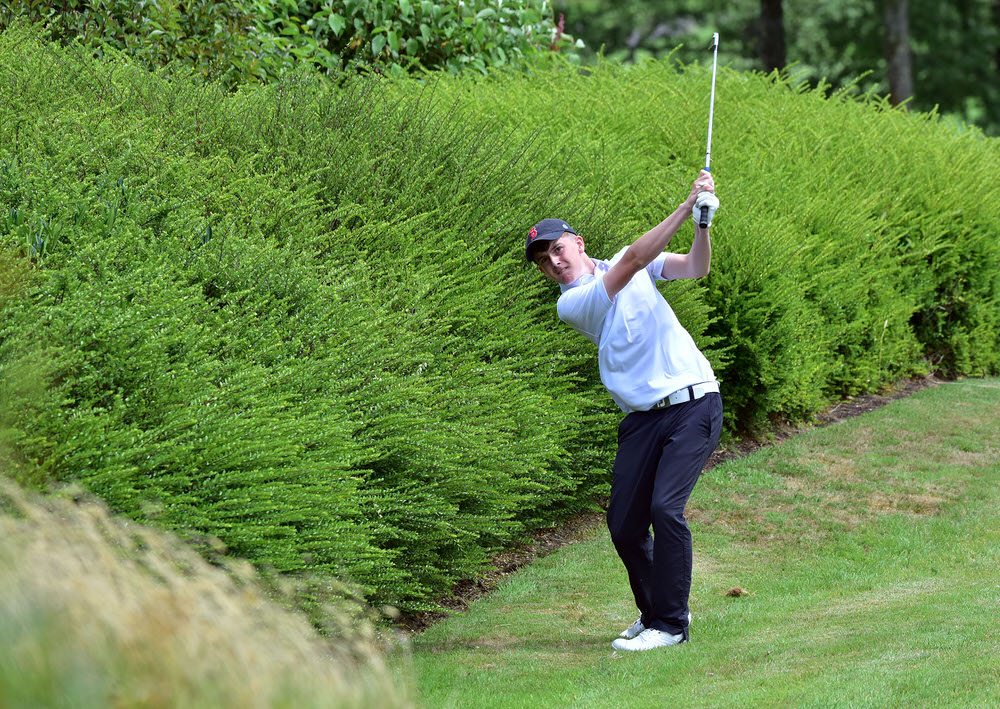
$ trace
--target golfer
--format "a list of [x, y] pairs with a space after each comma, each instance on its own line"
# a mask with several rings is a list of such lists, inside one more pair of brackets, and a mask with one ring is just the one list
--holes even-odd
[[[547, 277], [559, 283], [558, 317], [597, 345], [601, 381], [625, 415], [620, 424], [607, 521], [613, 543], [626, 568], [640, 617], [611, 644], [616, 650], [635, 651], [671, 646], [688, 641], [690, 617], [688, 606], [692, 568], [692, 540], [683, 510], [707, 459], [718, 443], [723, 416], [719, 385], [710, 366], [655, 285], [654, 281], [704, 277], [709, 272], [711, 256], [709, 229], [698, 226], [702, 206], [708, 207], [708, 225], [718, 205], [711, 173], [702, 170], [685, 201], [669, 217], [606, 261], [588, 257], [583, 238], [561, 219], [546, 219], [533, 226], [527, 237], [526, 256]], [[688, 254], [663, 253], [667, 245], [691, 212], [695, 212], [695, 238]]]

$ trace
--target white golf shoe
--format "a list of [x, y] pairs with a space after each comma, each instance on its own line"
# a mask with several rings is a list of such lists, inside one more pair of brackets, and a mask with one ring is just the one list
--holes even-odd
[[632, 625], [621, 633], [619, 637], [626, 639], [631, 639], [636, 637], [643, 632], [646, 628], [639, 618]]
[[[646, 628], [642, 622], [640, 617], [628, 628], [621, 633], [620, 633], [619, 637], [627, 639], [631, 639], [636, 637], [643, 632]], [[692, 616], [690, 611], [687, 616], [688, 624], [690, 626]]]
[[671, 634], [651, 628], [647, 628], [631, 639], [620, 638], [613, 641], [612, 645], [615, 650], [626, 651], [642, 651], [671, 646], [685, 642], [685, 633]]

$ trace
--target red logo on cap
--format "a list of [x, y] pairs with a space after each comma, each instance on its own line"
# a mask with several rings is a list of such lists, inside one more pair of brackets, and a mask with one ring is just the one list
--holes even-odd
[[534, 240], [537, 236], [537, 231], [535, 227], [534, 228], [533, 226], [529, 232], [529, 236], [530, 240]]

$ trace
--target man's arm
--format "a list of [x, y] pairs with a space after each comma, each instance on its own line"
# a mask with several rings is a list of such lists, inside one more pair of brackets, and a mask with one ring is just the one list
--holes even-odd
[[661, 272], [662, 278], [670, 280], [689, 278], [691, 279], [704, 277], [709, 273], [711, 260], [711, 248], [709, 228], [703, 229], [696, 224], [695, 231], [695, 237], [690, 250], [687, 254], [667, 253]]
[[[705, 190], [714, 192], [714, 184], [710, 173], [702, 169], [686, 200], [662, 222], [635, 241], [602, 279], [609, 299], [613, 297], [625, 287], [634, 275], [644, 268], [663, 252], [680, 227], [691, 214], [698, 192]], [[672, 279], [699, 277], [708, 273], [711, 253], [708, 230], [696, 226], [696, 237], [689, 254], [668, 254], [662, 270], [663, 277]]]

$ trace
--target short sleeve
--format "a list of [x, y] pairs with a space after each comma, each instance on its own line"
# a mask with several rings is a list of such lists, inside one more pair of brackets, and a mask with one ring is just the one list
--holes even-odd
[[557, 303], [557, 312], [560, 319], [585, 336], [595, 344], [599, 344], [600, 335], [602, 331], [605, 317], [613, 304], [608, 297], [602, 278], [597, 278], [589, 283], [569, 289], [562, 294]]
[[662, 276], [663, 268], [667, 258], [667, 252], [663, 252], [647, 265], [646, 269], [650, 276], [654, 281], [669, 280]]

